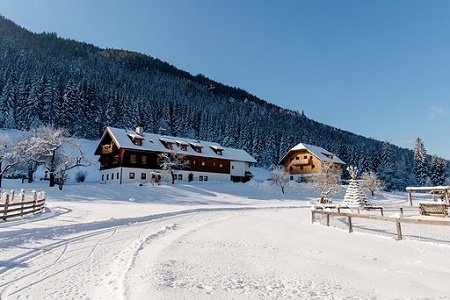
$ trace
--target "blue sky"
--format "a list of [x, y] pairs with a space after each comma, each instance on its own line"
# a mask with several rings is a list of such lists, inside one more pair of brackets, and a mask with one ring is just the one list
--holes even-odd
[[151, 55], [195, 75], [200, 73], [214, 80], [246, 90], [271, 103], [304, 113], [314, 120], [361, 135], [387, 141], [402, 147], [413, 148], [415, 139], [420, 136], [428, 153], [450, 159], [450, 17], [450, 0], [378, 0], [374, 1], [346, 0], [275, 1], [257, 0], [195, 0], [185, 1], [163, 0], [129, 0], [125, 1], [103, 0], [0, 0], [0, 14], [34, 32], [56, 32], [59, 36], [86, 42], [102, 47], [126, 49]]

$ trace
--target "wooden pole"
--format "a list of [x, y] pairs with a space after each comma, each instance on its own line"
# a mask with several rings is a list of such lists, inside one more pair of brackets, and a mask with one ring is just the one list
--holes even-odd
[[21, 218], [23, 216], [24, 208], [24, 203], [23, 205], [25, 198], [25, 193], [21, 193], [21, 210], [20, 214]]
[[348, 216], [348, 221], [349, 233], [352, 233], [353, 231], [352, 225], [352, 221], [350, 216]]
[[3, 220], [5, 220], [6, 222], [8, 212], [9, 200], [9, 194], [6, 194], [5, 204], [4, 209]]
[[408, 199], [409, 201], [411, 207], [412, 205], [412, 199], [411, 190], [408, 190]]
[[397, 236], [398, 240], [402, 240], [402, 236], [401, 223], [400, 224], [399, 220], [398, 218], [396, 222]]

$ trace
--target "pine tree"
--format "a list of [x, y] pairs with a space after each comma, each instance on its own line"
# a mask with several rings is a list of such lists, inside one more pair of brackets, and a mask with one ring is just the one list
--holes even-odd
[[414, 173], [416, 180], [418, 186], [424, 186], [427, 181], [428, 177], [428, 173], [427, 158], [426, 151], [423, 143], [421, 139], [417, 138], [415, 143], [414, 154]]
[[378, 174], [380, 179], [385, 185], [385, 189], [390, 192], [394, 186], [396, 169], [395, 158], [392, 145], [388, 142], [386, 140], [383, 144], [379, 155], [380, 157], [378, 168]]
[[436, 186], [443, 185], [445, 181], [445, 173], [446, 169], [444, 160], [436, 155], [433, 155], [432, 158], [431, 166], [430, 177], [432, 184]]

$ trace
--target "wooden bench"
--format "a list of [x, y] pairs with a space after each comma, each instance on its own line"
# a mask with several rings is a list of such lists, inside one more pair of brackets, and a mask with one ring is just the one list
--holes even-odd
[[421, 215], [430, 215], [447, 217], [448, 215], [448, 209], [449, 205], [445, 203], [441, 202], [420, 202], [419, 205], [419, 211]]

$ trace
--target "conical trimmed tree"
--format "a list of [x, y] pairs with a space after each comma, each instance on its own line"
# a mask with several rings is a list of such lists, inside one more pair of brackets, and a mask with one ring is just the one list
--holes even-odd
[[363, 190], [359, 184], [357, 177], [358, 171], [356, 167], [350, 166], [351, 167], [347, 167], [347, 172], [348, 171], [351, 177], [348, 188], [347, 187], [346, 193], [344, 197], [343, 203], [349, 206], [350, 207], [363, 207], [369, 205], [370, 205], [368, 200], [363, 191]]

